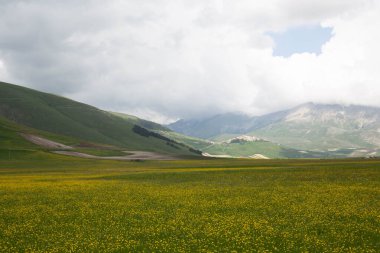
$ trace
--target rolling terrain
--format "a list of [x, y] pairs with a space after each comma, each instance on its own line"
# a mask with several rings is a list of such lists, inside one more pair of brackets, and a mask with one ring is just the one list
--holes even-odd
[[202, 150], [206, 147], [210, 146], [213, 142], [204, 139], [193, 137], [178, 133], [168, 128], [157, 123], [145, 120], [128, 114], [112, 112], [112, 114], [113, 114], [126, 120], [134, 124], [139, 125], [149, 130], [157, 133], [168, 138], [187, 145], [196, 149]]
[[[217, 141], [205, 140], [180, 134], [160, 125], [128, 115], [108, 112], [67, 99], [6, 84], [0, 84], [0, 193], [0, 252], [222, 252], [298, 252], [379, 252], [380, 182], [379, 159], [283, 159], [267, 160], [202, 158], [192, 146], [220, 156], [263, 158], [270, 157], [327, 157], [325, 152], [295, 150], [251, 135], [226, 134]], [[153, 160], [139, 158], [144, 155], [153, 156]], [[106, 119], [110, 122], [97, 122]]]
[[0, 116], [19, 126], [23, 126], [53, 135], [58, 135], [62, 137], [72, 145], [87, 142], [101, 144], [101, 146], [110, 146], [125, 150], [132, 150], [147, 151], [179, 155], [199, 155], [199, 152], [188, 146], [148, 130], [139, 124], [148, 124], [148, 122], [136, 119], [127, 119], [85, 104], [51, 94], [40, 92], [22, 87], [5, 83], [0, 83]]
[[119, 160], [174, 160], [184, 157], [177, 154], [164, 154], [156, 152], [142, 151], [126, 151], [120, 147], [96, 143], [91, 143], [69, 137], [57, 135], [23, 126], [17, 124], [1, 117], [0, 118], [0, 159], [10, 160], [36, 156], [42, 158], [52, 153], [63, 155], [94, 159]]
[[[278, 112], [258, 117], [251, 117], [241, 114], [224, 114], [201, 120], [179, 121], [166, 127], [159, 124], [122, 113], [104, 111], [91, 106], [58, 96], [29, 89], [6, 83], [0, 83], [0, 115], [3, 119], [0, 124], [4, 124], [5, 120], [18, 126], [34, 131], [48, 140], [55, 141], [64, 145], [75, 146], [76, 151], [80, 150], [89, 155], [114, 155], [120, 157], [124, 155], [123, 151], [141, 151], [183, 156], [199, 156], [203, 152], [205, 156], [228, 157], [267, 158], [332, 158], [374, 156], [379, 156], [380, 134], [379, 109], [367, 107], [307, 104], [285, 111]], [[238, 139], [245, 135], [249, 139]], [[187, 134], [199, 136], [199, 137], [188, 136]]]
[[158, 133], [163, 136], [192, 147], [197, 150], [201, 150], [205, 156], [235, 158], [253, 158], [257, 159], [276, 158], [313, 158], [342, 157], [342, 154], [337, 153], [333, 155], [321, 152], [307, 152], [289, 148], [278, 144], [273, 143], [263, 139], [253, 139], [246, 136], [244, 138], [236, 137], [223, 141], [211, 141], [178, 133], [168, 128], [155, 123], [137, 118], [133, 116], [120, 113], [114, 113], [114, 114], [132, 122], [141, 125], [150, 130]]
[[322, 152], [333, 155], [338, 153], [347, 156], [373, 156], [380, 155], [380, 108], [360, 106], [325, 105], [321, 104], [307, 103], [291, 109], [255, 117], [251, 117], [241, 114], [224, 114], [215, 116], [200, 120], [181, 120], [169, 125], [168, 127], [178, 132], [187, 134], [191, 136], [207, 138], [214, 141], [222, 142], [234, 137], [242, 135], [254, 136], [291, 148], [307, 152], [311, 151]]

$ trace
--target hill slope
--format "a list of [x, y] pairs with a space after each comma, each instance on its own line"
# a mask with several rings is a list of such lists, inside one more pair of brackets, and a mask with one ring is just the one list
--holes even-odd
[[131, 123], [134, 124], [141, 126], [151, 131], [155, 132], [159, 134], [175, 141], [181, 143], [185, 144], [193, 148], [201, 150], [206, 147], [212, 144], [212, 142], [200, 138], [192, 137], [182, 134], [175, 132], [168, 128], [157, 123], [146, 120], [144, 120], [134, 116], [122, 113], [114, 112], [111, 113], [115, 115], [122, 118]]
[[53, 133], [72, 137], [87, 141], [118, 146], [130, 150], [140, 150], [153, 151], [172, 154], [191, 155], [196, 153], [190, 151], [189, 147], [182, 145], [177, 145], [162, 136], [155, 134], [146, 134], [150, 132], [141, 131], [141, 127], [131, 122], [113, 114], [85, 104], [61, 97], [10, 84], [0, 82], [0, 115], [18, 124]]

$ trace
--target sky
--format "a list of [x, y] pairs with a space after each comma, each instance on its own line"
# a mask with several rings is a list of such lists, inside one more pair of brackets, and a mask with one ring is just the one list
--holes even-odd
[[269, 37], [270, 35], [274, 41], [273, 55], [276, 56], [290, 57], [292, 55], [296, 53], [313, 53], [318, 55], [321, 54], [322, 46], [331, 39], [332, 35], [332, 28], [328, 27], [322, 27], [319, 25], [314, 25], [312, 26], [306, 26], [292, 27], [282, 32], [269, 33]]
[[252, 116], [289, 108], [307, 102], [353, 104], [380, 106], [380, 0], [325, 0], [315, 1], [281, 0], [254, 1], [248, 0], [110, 0], [106, 1], [94, 0], [0, 0], [0, 80], [64, 96], [108, 110], [124, 112], [162, 123], [167, 123], [180, 118], [197, 118], [225, 112], [244, 112]]

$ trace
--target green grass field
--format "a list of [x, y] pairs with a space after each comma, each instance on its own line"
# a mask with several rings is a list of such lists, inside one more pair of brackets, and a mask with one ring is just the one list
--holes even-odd
[[49, 154], [42, 151], [26, 151], [9, 158], [4, 150], [0, 162], [0, 252], [96, 252], [100, 251], [151, 252], [380, 252], [380, 160], [234, 160], [230, 159], [128, 162], [114, 161], [96, 161]]

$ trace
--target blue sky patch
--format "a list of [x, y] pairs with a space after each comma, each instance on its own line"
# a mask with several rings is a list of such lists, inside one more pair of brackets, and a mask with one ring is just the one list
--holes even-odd
[[284, 32], [278, 33], [268, 33], [273, 39], [275, 43], [273, 54], [275, 56], [279, 56], [288, 57], [295, 53], [306, 53], [304, 52], [320, 54], [322, 46], [332, 37], [332, 28], [328, 27], [322, 27], [318, 25], [313, 26], [308, 26], [294, 27], [289, 29]]

